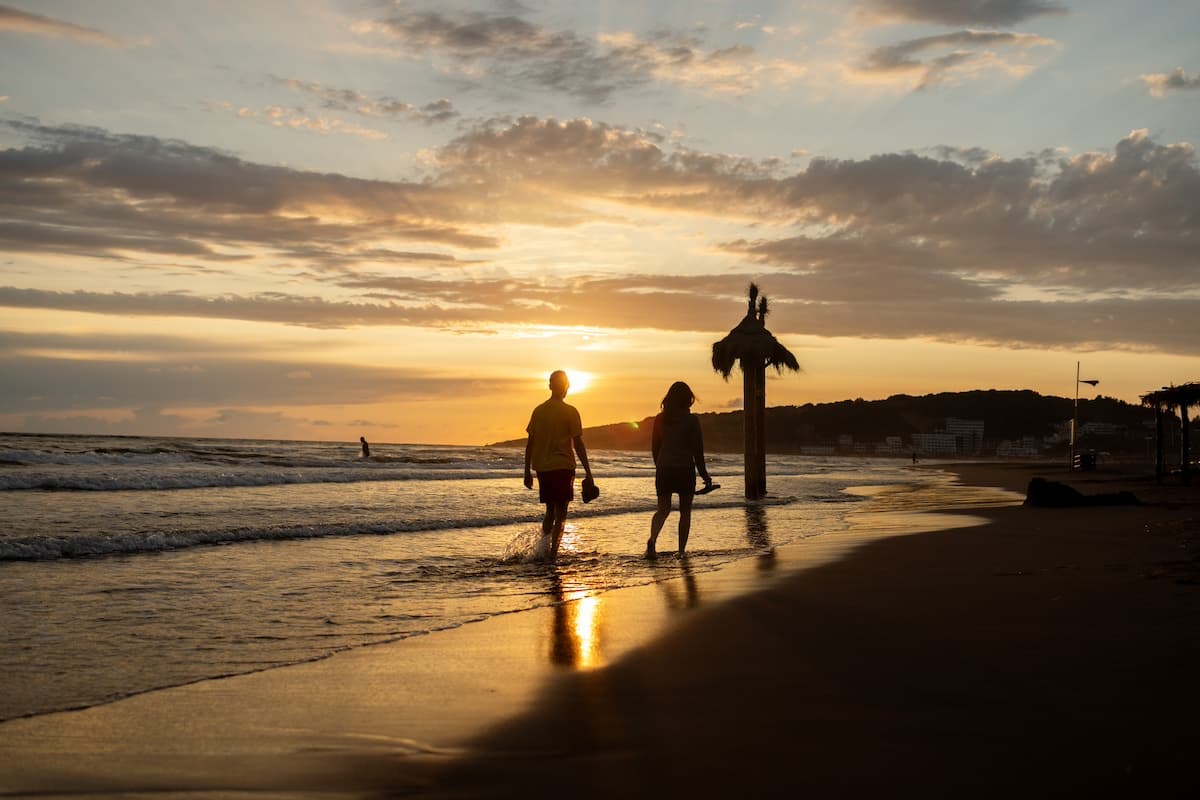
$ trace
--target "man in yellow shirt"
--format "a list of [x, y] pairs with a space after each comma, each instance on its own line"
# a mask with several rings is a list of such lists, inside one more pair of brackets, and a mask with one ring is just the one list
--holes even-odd
[[531, 490], [533, 486], [533, 473], [537, 474], [540, 501], [546, 506], [542, 527], [543, 535], [553, 535], [549, 560], [556, 560], [569, 504], [574, 497], [573, 488], [577, 455], [585, 470], [586, 479], [592, 479], [592, 474], [583, 440], [581, 419], [578, 410], [564, 402], [569, 389], [569, 381], [565, 372], [559, 370], [552, 373], [549, 378], [550, 398], [535, 408], [527, 428], [528, 438], [525, 453], [524, 485]]

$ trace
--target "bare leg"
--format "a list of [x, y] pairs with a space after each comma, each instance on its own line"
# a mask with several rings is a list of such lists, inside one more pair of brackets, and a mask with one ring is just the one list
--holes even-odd
[[682, 494], [680, 497], [679, 520], [678, 525], [678, 551], [680, 555], [684, 554], [690, 531], [691, 514], [693, 501], [693, 496], [689, 494]]
[[562, 503], [548, 504], [548, 509], [552, 508], [552, 529], [551, 533], [553, 537], [550, 553], [550, 561], [556, 560], [561, 540], [564, 532], [565, 524], [568, 508], [568, 503]]
[[647, 556], [653, 556], [655, 553], [655, 547], [656, 541], [660, 533], [671, 510], [671, 497], [668, 495], [657, 497], [657, 508], [651, 520], [651, 534], [648, 540], [646, 552]]

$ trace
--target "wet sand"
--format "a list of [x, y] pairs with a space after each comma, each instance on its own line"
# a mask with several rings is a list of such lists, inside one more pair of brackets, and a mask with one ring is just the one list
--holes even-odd
[[[677, 578], [542, 610], [512, 614], [433, 636], [346, 653], [315, 663], [156, 692], [92, 709], [0, 724], [0, 791], [14, 795], [82, 793], [91, 796], [289, 797], [302, 796], [560, 797], [745, 796], [755, 794], [996, 796], [1005, 795], [1179, 794], [1194, 783], [1200, 646], [1198, 565], [1200, 491], [1156, 486], [1134, 476], [1098, 473], [1071, 478], [1084, 493], [1132, 488], [1148, 505], [1089, 509], [994, 508], [950, 515], [975, 526], [870, 540], [881, 530], [900, 534], [947, 524], [945, 518], [907, 514], [902, 496], [873, 504], [896, 512], [859, 515], [860, 536], [817, 537], [798, 551], [770, 553], [718, 573], [690, 575], [675, 559], [663, 560]], [[1048, 467], [965, 465], [955, 468], [967, 483], [1020, 489], [1033, 474], [1065, 478]]]
[[[888, 539], [865, 546], [845, 559], [799, 574], [770, 588], [712, 607], [605, 671], [574, 675], [545, 691], [530, 712], [493, 729], [475, 742], [473, 758], [453, 765], [429, 788], [436, 796], [757, 796], [761, 793], [818, 796], [1182, 796], [1194, 793], [1200, 698], [1196, 677], [1200, 656], [1200, 587], [1197, 581], [1200, 499], [1197, 489], [1161, 488], [1133, 475], [1070, 476], [1084, 493], [1129, 488], [1146, 497], [1149, 506], [1079, 509], [993, 508], [986, 526]], [[1050, 467], [966, 465], [956, 469], [966, 482], [1021, 489], [1034, 474], [1065, 480]]]

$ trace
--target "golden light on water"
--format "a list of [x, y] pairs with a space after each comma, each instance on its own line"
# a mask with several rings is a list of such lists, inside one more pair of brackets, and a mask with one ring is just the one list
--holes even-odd
[[602, 598], [586, 585], [576, 582], [565, 583], [556, 576], [554, 582], [554, 593], [558, 601], [554, 608], [550, 647], [550, 657], [553, 664], [576, 669], [590, 669], [602, 666], [604, 662], [601, 631], [602, 621]]
[[576, 644], [577, 659], [576, 666], [583, 668], [591, 668], [601, 665], [599, 649], [598, 624], [601, 599], [597, 596], [587, 596], [575, 601], [573, 628]]

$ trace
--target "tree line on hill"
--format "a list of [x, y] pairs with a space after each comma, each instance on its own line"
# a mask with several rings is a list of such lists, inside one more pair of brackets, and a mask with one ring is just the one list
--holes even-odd
[[[1065, 426], [1073, 417], [1073, 399], [1042, 395], [1031, 390], [979, 390], [915, 396], [900, 394], [881, 400], [848, 400], [826, 403], [771, 407], [766, 410], [767, 451], [777, 453], [797, 453], [817, 445], [847, 450], [847, 443], [874, 444], [899, 437], [906, 455], [914, 434], [931, 434], [943, 429], [948, 418], [983, 421], [984, 431], [979, 451], [995, 453], [997, 442], [1033, 438], [1040, 446], [1057, 432], [1065, 439]], [[1086, 445], [1095, 449], [1144, 452], [1147, 436], [1153, 436], [1154, 411], [1113, 398], [1101, 396], [1079, 402], [1079, 424], [1082, 431], [1087, 422], [1104, 430], [1087, 433]], [[645, 419], [586, 428], [584, 437], [589, 449], [649, 450], [653, 415]], [[717, 452], [741, 452], [743, 447], [743, 411], [699, 413], [707, 451]], [[524, 439], [495, 443], [499, 445], [524, 445]]]

